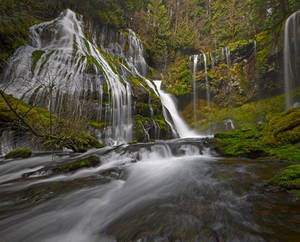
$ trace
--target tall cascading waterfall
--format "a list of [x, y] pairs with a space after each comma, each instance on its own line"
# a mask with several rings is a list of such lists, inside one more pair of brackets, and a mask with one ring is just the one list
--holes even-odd
[[231, 55], [229, 47], [225, 47], [225, 50], [226, 62], [228, 66], [231, 66]]
[[[190, 129], [186, 123], [182, 118], [179, 113], [175, 103], [171, 95], [167, 93], [161, 89], [161, 81], [157, 80], [158, 81], [154, 81], [164, 107], [168, 110], [171, 116], [174, 125], [172, 128], [176, 130], [180, 138], [184, 138], [201, 137], [200, 135]], [[165, 117], [166, 119], [167, 121], [167, 117]]]
[[194, 122], [197, 122], [197, 92], [196, 77], [197, 71], [198, 59], [198, 55], [194, 55], [193, 58], [194, 63], [193, 70], [193, 106], [194, 118]]
[[205, 71], [206, 85], [206, 98], [208, 107], [210, 107], [210, 86], [208, 78], [208, 73], [207, 58], [205, 54], [204, 53], [202, 54], [203, 58]]
[[290, 108], [294, 105], [294, 101], [291, 92], [294, 89], [299, 86], [300, 82], [300, 10], [291, 15], [287, 20], [285, 25], [284, 38], [284, 77], [285, 85], [286, 105], [286, 109]]
[[[114, 64], [107, 61], [97, 45], [94, 36], [91, 41], [84, 35], [83, 20], [70, 10], [65, 10], [57, 19], [30, 27], [29, 36], [29, 45], [20, 47], [11, 58], [2, 79], [1, 87], [8, 93], [25, 100], [31, 104], [46, 107], [52, 106], [51, 111], [64, 117], [75, 115], [92, 120], [100, 120], [108, 124], [103, 142], [110, 144], [128, 142], [132, 140], [132, 89], [126, 73], [131, 72], [125, 65], [120, 65], [120, 74]], [[129, 36], [129, 49], [125, 59], [142, 71], [146, 71], [146, 64], [144, 58], [141, 58], [142, 52], [141, 42], [137, 40], [134, 32], [130, 31]], [[54, 86], [53, 96], [49, 97], [49, 86]]]

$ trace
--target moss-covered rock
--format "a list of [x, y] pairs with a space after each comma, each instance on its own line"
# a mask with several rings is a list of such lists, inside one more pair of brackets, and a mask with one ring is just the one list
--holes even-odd
[[21, 148], [23, 149], [16, 149], [11, 151], [5, 155], [5, 158], [8, 159], [25, 158], [29, 158], [32, 154], [32, 151], [31, 150], [26, 148]]
[[286, 168], [278, 174], [274, 176], [274, 177], [270, 179], [269, 184], [272, 185], [279, 186], [286, 189], [291, 190], [296, 189], [300, 189], [300, 165], [293, 165]]
[[266, 156], [285, 161], [300, 162], [300, 121], [299, 123], [300, 108], [294, 108], [279, 114], [269, 115], [265, 123], [254, 128], [245, 130], [240, 130], [229, 133], [218, 133], [214, 136], [217, 143], [217, 150], [224, 155], [237, 156], [244, 156], [253, 158]]
[[57, 169], [64, 173], [70, 172], [74, 172], [75, 171], [84, 168], [95, 167], [99, 165], [100, 164], [100, 160], [97, 156], [93, 155], [91, 156], [90, 156], [77, 160], [73, 162], [69, 163], [63, 165], [58, 168]]

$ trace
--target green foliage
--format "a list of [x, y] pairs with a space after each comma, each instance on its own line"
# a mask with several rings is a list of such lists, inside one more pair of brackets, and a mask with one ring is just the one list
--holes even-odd
[[179, 95], [190, 93], [192, 89], [192, 85], [193, 79], [192, 72], [189, 67], [188, 64], [188, 59], [182, 58], [178, 58], [177, 60], [168, 67], [167, 75], [165, 77], [163, 81], [163, 86], [168, 92], [178, 96]]
[[23, 149], [16, 149], [11, 151], [5, 155], [5, 158], [8, 159], [25, 158], [29, 158], [32, 154], [32, 151], [31, 150], [26, 148], [21, 148]]
[[[47, 110], [42, 108], [32, 107], [24, 102], [15, 98], [11, 95], [5, 95], [7, 100], [14, 109], [33, 130], [41, 136], [36, 137], [37, 141], [47, 148], [52, 149], [59, 149], [65, 147], [78, 152], [84, 152], [91, 148], [102, 148], [103, 146], [97, 139], [86, 132], [85, 121], [83, 120], [79, 122], [78, 119], [74, 120], [72, 118], [69, 120], [62, 119], [53, 114], [51, 115], [52, 121], [50, 122], [50, 112]], [[32, 130], [28, 130], [28, 128], [10, 109], [2, 97], [0, 100], [0, 121], [5, 127], [18, 128], [27, 131], [32, 132]], [[51, 134], [50, 123], [52, 124], [52, 131], [56, 131]]]
[[150, 0], [150, 2], [147, 6], [148, 12], [148, 16], [144, 17], [148, 18], [148, 33], [150, 46], [149, 49], [151, 57], [159, 62], [165, 62], [168, 57], [168, 44], [171, 32], [170, 31], [170, 25], [166, 8], [162, 1], [163, 0]]
[[286, 168], [281, 172], [273, 177], [269, 182], [270, 185], [274, 185], [282, 187], [289, 190], [296, 189], [300, 189], [300, 165], [294, 165]]

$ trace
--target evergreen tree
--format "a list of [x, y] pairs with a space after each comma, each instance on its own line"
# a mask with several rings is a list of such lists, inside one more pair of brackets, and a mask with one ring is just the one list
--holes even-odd
[[148, 23], [148, 32], [150, 47], [150, 53], [153, 58], [159, 62], [164, 62], [165, 64], [168, 57], [168, 44], [170, 40], [171, 31], [170, 30], [170, 24], [166, 7], [163, 5], [162, 0], [151, 0], [147, 7], [147, 16], [146, 16]]

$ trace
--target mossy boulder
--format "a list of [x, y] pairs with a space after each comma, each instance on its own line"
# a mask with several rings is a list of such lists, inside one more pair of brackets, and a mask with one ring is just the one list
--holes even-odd
[[237, 131], [230, 133], [216, 133], [215, 138], [217, 142], [217, 146], [216, 148], [218, 152], [224, 155], [233, 156], [239, 156], [251, 158], [257, 158], [266, 155], [266, 153], [261, 145], [256, 141], [261, 136], [257, 130], [240, 130], [242, 131]]
[[219, 133], [215, 134], [215, 139], [217, 143], [217, 151], [224, 155], [237, 156], [242, 156], [254, 158], [261, 157], [269, 157], [284, 161], [299, 162], [300, 160], [300, 124], [299, 120], [300, 114], [300, 108], [294, 108], [279, 114], [268, 115], [266, 122], [262, 125], [260, 125], [255, 128], [235, 131], [230, 133]]
[[21, 148], [23, 149], [16, 149], [11, 151], [5, 155], [5, 158], [8, 159], [25, 158], [29, 158], [32, 154], [32, 151], [31, 150], [26, 148]]
[[272, 185], [279, 186], [286, 189], [291, 190], [296, 189], [300, 189], [300, 165], [293, 165], [286, 168], [278, 174], [269, 180], [269, 184]]
[[93, 155], [86, 157], [75, 161], [70, 163], [64, 164], [57, 169], [64, 173], [73, 172], [80, 169], [84, 168], [95, 167], [99, 165], [100, 164], [100, 160], [97, 156]]

